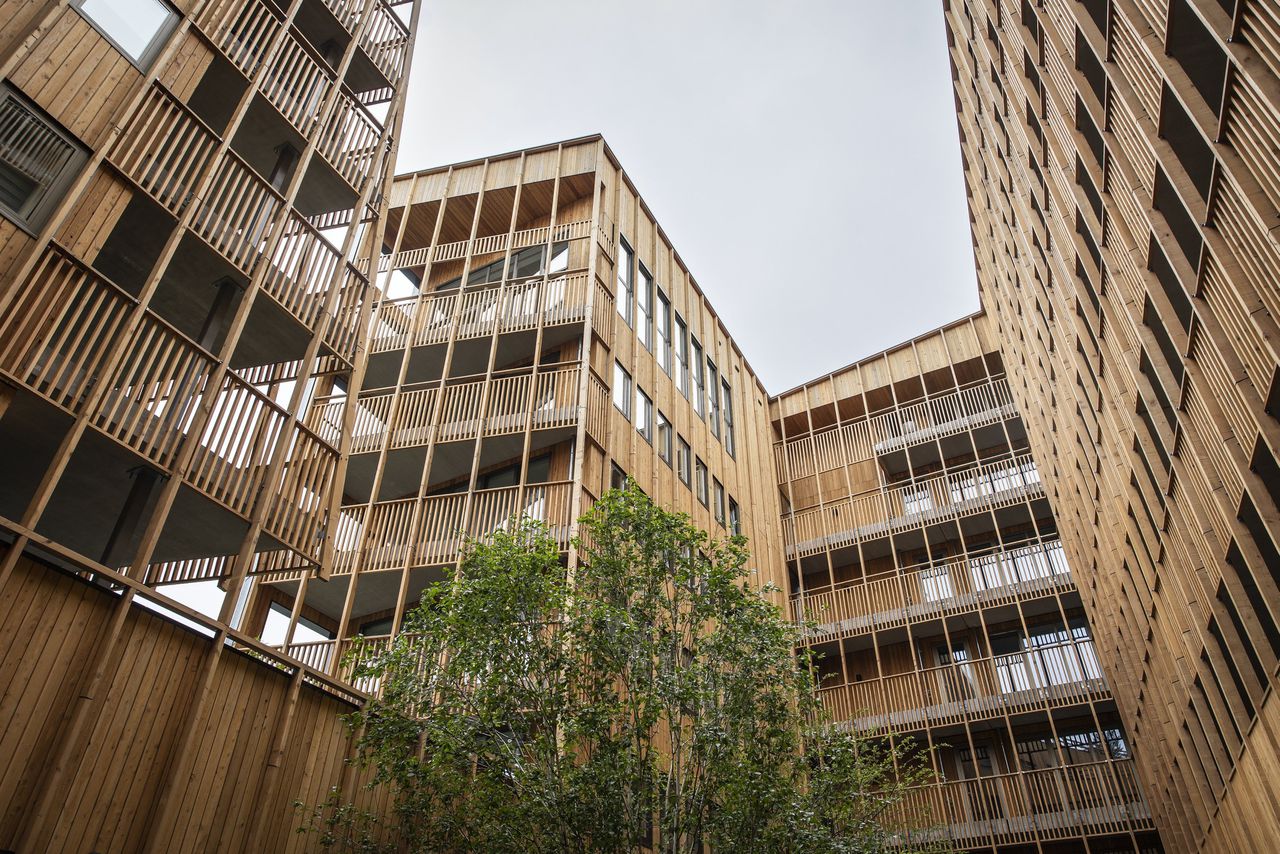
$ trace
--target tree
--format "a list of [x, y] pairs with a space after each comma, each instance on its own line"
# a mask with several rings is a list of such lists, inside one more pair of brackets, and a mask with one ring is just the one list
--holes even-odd
[[[646, 845], [673, 854], [701, 852], [704, 843], [716, 852], [868, 852], [901, 846], [915, 821], [902, 817], [904, 793], [928, 775], [926, 756], [906, 741], [863, 737], [823, 719], [808, 658], [796, 654], [801, 629], [787, 621], [770, 599], [777, 590], [757, 582], [744, 538], [712, 539], [681, 514], [665, 512], [632, 484], [605, 494], [581, 520], [580, 567], [570, 574], [541, 524], [521, 519], [467, 548], [458, 577], [429, 587], [390, 648], [375, 654], [357, 647], [358, 675], [381, 680], [382, 696], [351, 716], [361, 762], [394, 794], [393, 847], [425, 852], [624, 852]], [[374, 851], [371, 834], [357, 831], [358, 815], [335, 801], [314, 811], [328, 842]]]

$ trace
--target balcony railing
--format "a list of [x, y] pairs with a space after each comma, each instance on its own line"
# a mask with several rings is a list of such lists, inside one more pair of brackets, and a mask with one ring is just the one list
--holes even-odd
[[1081, 834], [1120, 834], [1154, 827], [1150, 812], [1144, 801], [1131, 758], [987, 776], [975, 779], [950, 781], [914, 789], [892, 811], [906, 821], [919, 814], [933, 816], [942, 826], [915, 835], [918, 842], [943, 836], [962, 847], [1024, 843], [1034, 844], [1036, 840], [1078, 839]]
[[[387, 441], [389, 450], [424, 445], [434, 440], [447, 441], [522, 432], [527, 424], [535, 430], [575, 426], [578, 418], [577, 394], [580, 368], [576, 366], [540, 372], [536, 376], [529, 372], [493, 378], [485, 396], [485, 381], [402, 390], [398, 395], [393, 392], [374, 393], [358, 398], [352, 442], [352, 453], [377, 452]], [[306, 423], [322, 437], [340, 437], [347, 401], [345, 395], [316, 399], [309, 412]], [[444, 399], [437, 415], [436, 403], [442, 394]]]
[[1024, 454], [1008, 459], [985, 463], [902, 486], [885, 487], [878, 491], [845, 499], [820, 507], [789, 514], [783, 518], [784, 540], [789, 558], [817, 553], [828, 547], [835, 548], [942, 521], [952, 520], [1034, 498], [1043, 492], [1038, 472], [1030, 455]]
[[[505, 487], [476, 491], [468, 508], [466, 492], [343, 507], [334, 534], [334, 575], [351, 574], [354, 570], [369, 571], [436, 566], [455, 562], [466, 537], [478, 537], [505, 528], [514, 515], [542, 521], [562, 548], [568, 548], [571, 525], [573, 483], [555, 482], [516, 487]], [[299, 578], [300, 570], [287, 570], [265, 575], [266, 580], [278, 582]]]
[[381, 302], [376, 311], [369, 345], [371, 353], [376, 353], [446, 342], [452, 338], [465, 339], [536, 328], [540, 323], [549, 326], [584, 322], [586, 313], [588, 280], [587, 274], [571, 274], [547, 280], [539, 279], [508, 282], [500, 286], [476, 290], [446, 291]]
[[540, 226], [513, 232], [510, 236], [506, 233], [478, 237], [473, 240], [466, 240], [401, 251], [392, 256], [384, 255], [379, 257], [378, 272], [386, 272], [393, 269], [406, 269], [420, 267], [428, 263], [459, 260], [469, 255], [486, 255], [546, 244], [585, 238], [591, 234], [591, 220], [582, 220], [549, 226]]
[[1007, 420], [1017, 414], [1005, 379], [1000, 379], [967, 387], [926, 401], [883, 413], [833, 429], [774, 445], [778, 468], [792, 479], [799, 479], [926, 441], [957, 434], [985, 425]]
[[958, 724], [962, 722], [1049, 708], [1071, 706], [1110, 696], [1091, 641], [1085, 640], [1039, 647], [1018, 653], [981, 658], [822, 689], [820, 695], [824, 706], [837, 721], [849, 721], [857, 729], [895, 728], [899, 729]]
[[1059, 541], [1019, 547], [912, 569], [881, 578], [847, 583], [829, 590], [792, 596], [791, 615], [795, 622], [810, 620], [819, 623], [810, 635], [815, 642], [1005, 604], [1025, 598], [1072, 590], [1074, 585]]

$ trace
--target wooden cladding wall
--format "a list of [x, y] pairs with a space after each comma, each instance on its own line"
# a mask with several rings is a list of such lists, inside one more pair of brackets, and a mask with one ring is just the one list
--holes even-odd
[[[23, 557], [5, 589], [6, 608], [0, 614], [0, 714], [5, 722], [0, 745], [7, 769], [0, 777], [0, 847], [21, 851], [300, 851], [314, 846], [315, 837], [294, 832], [304, 818], [293, 803], [318, 804], [343, 781], [350, 745], [347, 729], [340, 716], [353, 707], [262, 662], [226, 647], [209, 666], [216, 648], [210, 639], [134, 604], [124, 607], [114, 593]], [[80, 745], [65, 749], [76, 708], [88, 711]], [[105, 677], [88, 700], [82, 698], [97, 666], [105, 667]], [[107, 641], [117, 620], [123, 622], [114, 643]], [[206, 674], [210, 688], [198, 703]]]

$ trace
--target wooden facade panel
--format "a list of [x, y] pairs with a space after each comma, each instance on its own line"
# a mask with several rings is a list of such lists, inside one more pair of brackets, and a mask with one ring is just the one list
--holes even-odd
[[61, 244], [88, 263], [92, 264], [121, 217], [133, 196], [133, 190], [110, 170], [102, 169], [95, 173], [79, 198], [78, 203], [59, 230], [58, 239]]

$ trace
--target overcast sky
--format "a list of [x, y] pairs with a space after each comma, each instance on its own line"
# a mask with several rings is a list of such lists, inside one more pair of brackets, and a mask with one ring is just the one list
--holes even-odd
[[414, 63], [398, 171], [420, 169], [599, 132], [607, 140], [770, 393], [779, 392], [976, 310], [978, 304], [940, 0], [426, 0]]

